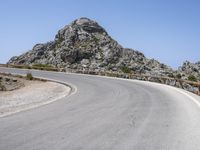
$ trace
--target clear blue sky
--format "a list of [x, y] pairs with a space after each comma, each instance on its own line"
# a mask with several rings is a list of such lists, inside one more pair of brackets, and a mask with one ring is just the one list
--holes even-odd
[[144, 53], [146, 57], [156, 59], [175, 68], [182, 64], [183, 60], [189, 60], [193, 62], [200, 60], [200, 0], [2, 0], [0, 3], [0, 63], [6, 63], [11, 56], [18, 55], [32, 48], [34, 44], [46, 42], [54, 39], [54, 37], [58, 30], [75, 19], [82, 17], [87, 17], [95, 20], [106, 29], [108, 33], [124, 47], [136, 49]]

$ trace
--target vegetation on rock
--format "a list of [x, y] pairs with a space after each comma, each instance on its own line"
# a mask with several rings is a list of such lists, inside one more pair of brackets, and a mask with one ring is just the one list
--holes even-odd
[[197, 82], [197, 78], [193, 75], [189, 75], [188, 78], [189, 81]]

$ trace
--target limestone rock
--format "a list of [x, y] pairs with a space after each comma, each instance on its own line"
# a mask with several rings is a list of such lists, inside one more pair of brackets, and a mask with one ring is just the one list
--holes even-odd
[[192, 63], [188, 61], [185, 61], [182, 66], [180, 66], [178, 70], [181, 75], [182, 75], [184, 79], [187, 79], [187, 77], [192, 75], [196, 77], [195, 78], [199, 81], [200, 81], [200, 61], [196, 62], [197, 63]]
[[63, 28], [59, 30], [55, 37], [54, 41], [49, 42], [41, 44], [37, 44], [29, 51], [17, 57], [17, 56], [11, 58], [8, 63], [11, 64], [21, 64], [25, 65], [42, 64], [51, 64], [52, 66], [65, 68], [68, 69], [83, 69], [87, 68], [91, 70], [96, 70], [100, 71], [105, 70], [109, 70], [119, 72], [121, 72], [121, 68], [126, 67], [132, 71], [136, 73], [140, 73], [149, 75], [160, 76], [166, 76], [174, 72], [171, 68], [153, 59], [149, 59], [145, 57], [142, 53], [136, 50], [124, 48], [109, 36], [105, 29], [96, 22], [87, 18], [79, 18]]

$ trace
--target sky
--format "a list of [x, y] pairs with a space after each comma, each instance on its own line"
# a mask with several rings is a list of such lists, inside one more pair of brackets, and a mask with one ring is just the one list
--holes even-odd
[[188, 60], [192, 62], [200, 61], [200, 0], [1, 0], [0, 5], [0, 63], [6, 63], [10, 57], [22, 54], [28, 50], [31, 50], [34, 45], [38, 43], [43, 43], [54, 40], [55, 35], [57, 31], [74, 20], [81, 17], [87, 17], [98, 22], [101, 26], [105, 28], [109, 35], [125, 48], [132, 48], [141, 52], [144, 53], [147, 58], [153, 58], [174, 68], [182, 65], [183, 61]]

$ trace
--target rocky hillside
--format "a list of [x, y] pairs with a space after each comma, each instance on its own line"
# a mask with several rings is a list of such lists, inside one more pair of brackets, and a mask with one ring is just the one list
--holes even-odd
[[194, 78], [191, 80], [196, 80], [200, 81], [200, 61], [196, 62], [197, 63], [192, 63], [188, 61], [185, 61], [182, 66], [180, 66], [178, 70], [181, 75], [187, 79], [188, 77], [192, 78], [190, 77]]
[[8, 63], [11, 64], [22, 64], [26, 65], [41, 64], [49, 64], [55, 67], [61, 67], [73, 69], [80, 69], [101, 71], [105, 70], [109, 70], [121, 72], [121, 71], [128, 72], [133, 71], [137, 73], [141, 73], [149, 75], [159, 75], [170, 76], [173, 72], [173, 70], [167, 66], [153, 59], [149, 59], [144, 56], [141, 52], [131, 49], [124, 48], [109, 36], [105, 29], [96, 22], [87, 18], [81, 18], [74, 21], [70, 24], [59, 30], [53, 41], [42, 44], [36, 44], [33, 49], [19, 56], [12, 57]]

